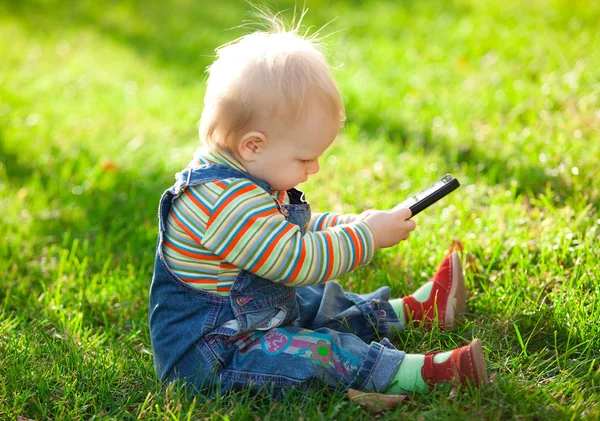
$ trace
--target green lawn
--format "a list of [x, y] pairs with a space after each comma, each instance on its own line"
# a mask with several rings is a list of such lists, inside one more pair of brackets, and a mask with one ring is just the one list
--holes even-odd
[[[307, 0], [306, 24], [318, 27], [337, 17], [328, 27], [331, 59], [347, 106], [348, 120], [344, 131], [324, 158], [321, 173], [303, 187], [315, 209], [352, 212], [392, 206], [446, 173], [456, 174], [463, 186], [442, 202], [416, 217], [418, 227], [408, 242], [378, 252], [372, 263], [341, 279], [344, 286], [361, 293], [389, 284], [395, 297], [411, 292], [431, 275], [454, 238], [463, 242], [469, 292], [466, 320], [455, 333], [403, 331], [395, 344], [412, 353], [463, 346], [473, 337], [481, 338], [495, 381], [480, 390], [461, 389], [450, 397], [445, 391], [415, 398], [383, 418], [395, 419], [600, 419], [600, 3], [596, 1], [441, 1], [359, 1]], [[248, 17], [249, 6], [241, 0], [177, 0], [169, 2], [118, 1], [0, 0], [0, 419], [186, 419], [369, 419], [367, 414], [335, 393], [294, 394], [282, 402], [240, 394], [215, 400], [189, 399], [175, 387], [165, 389], [154, 376], [147, 324], [147, 302], [156, 236], [158, 198], [197, 147], [197, 124], [202, 108], [204, 73], [216, 47], [244, 33], [235, 27]], [[294, 8], [290, 0], [278, 0], [279, 9]]]

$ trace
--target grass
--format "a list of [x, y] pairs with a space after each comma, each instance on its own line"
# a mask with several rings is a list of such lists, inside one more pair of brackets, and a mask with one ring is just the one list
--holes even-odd
[[[303, 187], [315, 209], [347, 212], [389, 207], [449, 171], [463, 183], [457, 192], [417, 217], [418, 228], [409, 241], [378, 253], [371, 264], [341, 279], [345, 287], [361, 293], [389, 284], [395, 297], [412, 291], [430, 276], [454, 238], [463, 242], [469, 296], [466, 320], [455, 333], [404, 331], [394, 343], [412, 353], [451, 348], [481, 337], [495, 382], [477, 391], [464, 388], [454, 395], [441, 392], [415, 398], [382, 418], [435, 419], [600, 419], [600, 193], [598, 161], [600, 154], [600, 5], [591, 1], [367, 1], [308, 0], [307, 24], [320, 26], [339, 16], [329, 27], [330, 53], [347, 106], [348, 120], [344, 132], [324, 158], [321, 173]], [[295, 393], [280, 403], [239, 393], [210, 401], [187, 397], [176, 385], [165, 388], [154, 377], [148, 332], [147, 301], [156, 236], [156, 209], [160, 193], [171, 184], [175, 172], [187, 164], [197, 144], [196, 125], [201, 112], [205, 67], [210, 63], [214, 48], [242, 34], [241, 29], [228, 30], [247, 18], [248, 5], [241, 1], [218, 2], [179, 0], [167, 4], [137, 1], [71, 2], [56, 0], [0, 0], [0, 385], [0, 418], [63, 419], [366, 419], [370, 416], [335, 393]], [[277, 3], [282, 10], [294, 5], [288, 0]]]

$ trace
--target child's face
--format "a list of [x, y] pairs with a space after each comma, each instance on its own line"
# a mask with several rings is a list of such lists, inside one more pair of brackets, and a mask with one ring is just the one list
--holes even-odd
[[318, 159], [332, 143], [335, 139], [340, 129], [340, 121], [334, 118], [329, 110], [315, 104], [308, 111], [305, 120], [291, 127], [278, 129], [270, 132], [263, 148], [255, 156], [255, 160], [246, 166], [249, 173], [269, 183], [274, 189], [279, 191], [288, 190], [307, 180], [310, 175], [315, 174], [320, 170]]

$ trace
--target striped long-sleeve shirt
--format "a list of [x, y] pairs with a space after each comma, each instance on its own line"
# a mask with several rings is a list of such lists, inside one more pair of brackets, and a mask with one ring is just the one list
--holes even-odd
[[[167, 222], [167, 228], [163, 249], [168, 266], [178, 276], [188, 284], [227, 296], [234, 280], [241, 270], [247, 270], [270, 280], [292, 286], [312, 285], [338, 277], [369, 261], [374, 253], [372, 233], [366, 223], [354, 220], [354, 215], [340, 215], [331, 213], [313, 214], [305, 235], [302, 235], [299, 227], [287, 221], [278, 211], [276, 201], [282, 204], [287, 201], [287, 192], [276, 192], [270, 195], [249, 179], [231, 178], [189, 187], [173, 203]], [[230, 155], [199, 150], [194, 157], [193, 164], [220, 163], [245, 171]]]

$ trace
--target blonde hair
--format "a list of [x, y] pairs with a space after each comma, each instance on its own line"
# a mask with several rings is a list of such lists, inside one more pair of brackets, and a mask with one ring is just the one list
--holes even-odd
[[302, 13], [299, 20], [289, 30], [280, 16], [263, 9], [257, 9], [260, 17], [269, 28], [245, 35], [216, 49], [217, 59], [207, 68], [208, 78], [199, 131], [200, 139], [212, 149], [219, 147], [235, 153], [235, 140], [247, 130], [260, 130], [260, 125], [268, 122], [293, 123], [300, 121], [306, 114], [307, 107], [317, 100], [332, 112], [332, 118], [339, 118], [340, 124], [346, 119], [343, 102], [322, 50], [322, 45], [316, 34], [311, 36], [299, 33], [301, 21], [307, 11]]

